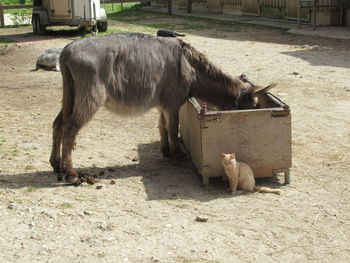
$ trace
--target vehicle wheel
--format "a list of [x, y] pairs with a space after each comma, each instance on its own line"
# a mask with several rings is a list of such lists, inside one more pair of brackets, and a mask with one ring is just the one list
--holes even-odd
[[40, 21], [39, 16], [36, 16], [35, 22], [36, 26], [35, 26], [37, 30], [37, 34], [42, 35], [46, 33], [46, 27], [40, 24]]
[[78, 28], [79, 32], [81, 33], [85, 33], [87, 30], [87, 26], [83, 25], [80, 25]]
[[37, 28], [38, 26], [38, 34], [40, 35], [44, 35], [46, 32], [46, 26], [41, 25], [40, 23], [40, 19], [36, 20], [38, 21]]
[[37, 21], [36, 22], [37, 18], [37, 15], [34, 15], [32, 18], [32, 24], [33, 32], [34, 34], [38, 34]]
[[106, 32], [107, 30], [107, 22], [98, 22], [97, 25], [98, 31], [101, 32]]

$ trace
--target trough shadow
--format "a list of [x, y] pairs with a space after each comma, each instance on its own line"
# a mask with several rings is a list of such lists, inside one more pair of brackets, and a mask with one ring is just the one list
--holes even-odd
[[[123, 180], [132, 177], [141, 177], [141, 180], [144, 185], [147, 196], [147, 200], [170, 200], [181, 199], [196, 200], [204, 202], [219, 198], [229, 198], [233, 197], [225, 190], [228, 188], [228, 183], [218, 178], [211, 179], [211, 185], [203, 188], [202, 183], [202, 179], [196, 171], [192, 162], [187, 160], [181, 161], [175, 161], [166, 159], [162, 157], [159, 151], [159, 142], [153, 142], [151, 143], [138, 145], [138, 159], [134, 159], [135, 163], [132, 164], [108, 167], [92, 167], [77, 169], [77, 171], [86, 175], [94, 177], [102, 181], [109, 182], [112, 180]], [[31, 187], [36, 188], [75, 187], [62, 182], [57, 182], [57, 174], [52, 171], [40, 171], [35, 173], [11, 174], [0, 175], [0, 188], [18, 189]], [[268, 178], [263, 180], [263, 184], [276, 188], [282, 185], [274, 178]]]

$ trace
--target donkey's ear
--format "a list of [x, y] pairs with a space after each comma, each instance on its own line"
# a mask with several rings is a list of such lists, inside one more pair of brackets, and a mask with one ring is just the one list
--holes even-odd
[[273, 83], [265, 87], [257, 86], [256, 85], [253, 89], [253, 93], [256, 94], [263, 94], [270, 90], [271, 89], [277, 86], [277, 84], [275, 83]]

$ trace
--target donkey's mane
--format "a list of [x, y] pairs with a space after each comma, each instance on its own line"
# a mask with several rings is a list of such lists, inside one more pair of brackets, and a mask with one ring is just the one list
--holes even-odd
[[220, 68], [216, 66], [207, 59], [206, 55], [200, 52], [194, 48], [189, 44], [180, 40], [183, 47], [186, 58], [188, 59], [192, 66], [200, 70], [205, 74], [211, 76], [211, 79], [212, 78], [217, 81], [229, 83], [230, 82], [234, 82], [234, 79], [230, 76], [223, 72]]
[[202, 81], [197, 79], [198, 85], [194, 86], [192, 92], [201, 99], [205, 99], [209, 102], [214, 104], [222, 108], [230, 108], [232, 109], [238, 107], [238, 101], [245, 97], [250, 98], [252, 90], [244, 86], [240, 80], [225, 73], [218, 67], [209, 61], [205, 55], [194, 48], [190, 45], [180, 40], [184, 53], [191, 66], [195, 68], [196, 72], [201, 72], [206, 78]]

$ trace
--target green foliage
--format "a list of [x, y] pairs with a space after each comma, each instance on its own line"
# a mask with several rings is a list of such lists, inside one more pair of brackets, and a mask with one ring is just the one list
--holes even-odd
[[101, 2], [101, 7], [105, 9], [108, 15], [110, 15], [114, 13], [119, 13], [117, 12], [133, 9], [138, 9], [140, 5], [139, 2], [131, 3], [123, 3], [123, 5], [121, 4], [102, 4], [102, 0]]
[[14, 10], [10, 10], [11, 18], [12, 22], [13, 20], [14, 25], [19, 25], [24, 23], [24, 21], [31, 18], [31, 9], [16, 9]]
[[112, 10], [112, 8], [111, 4], [101, 5], [102, 7], [106, 6], [105, 7], [108, 17], [108, 19], [122, 21], [128, 22], [135, 21], [139, 20], [142, 16], [143, 11], [142, 13], [138, 11], [140, 5], [138, 4], [140, 3], [126, 3], [124, 4], [123, 5], [123, 9], [121, 9], [121, 6], [116, 4], [114, 10]]
[[1, 3], [4, 5], [20, 5], [18, 4], [22, 5], [24, 4], [28, 5], [33, 3], [33, 0], [0, 0], [0, 4]]

